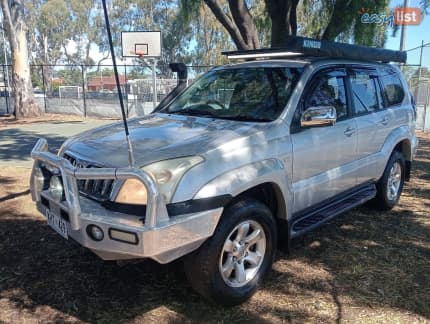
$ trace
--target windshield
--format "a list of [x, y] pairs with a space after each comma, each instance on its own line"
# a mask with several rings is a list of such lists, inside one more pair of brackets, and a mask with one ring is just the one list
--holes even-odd
[[280, 67], [241, 68], [210, 71], [198, 80], [187, 89], [170, 104], [159, 112], [225, 119], [262, 122], [275, 120], [282, 113], [302, 71], [302, 68]]

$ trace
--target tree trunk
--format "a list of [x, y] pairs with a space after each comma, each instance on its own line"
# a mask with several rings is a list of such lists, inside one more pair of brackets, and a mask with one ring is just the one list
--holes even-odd
[[336, 0], [331, 17], [329, 22], [322, 36], [322, 39], [329, 40], [333, 41], [341, 32], [346, 30], [348, 26], [351, 26], [352, 22], [355, 18], [355, 15], [345, 14], [349, 11], [356, 13], [358, 11], [350, 7], [354, 3], [350, 0]]
[[297, 18], [296, 13], [297, 7], [299, 0], [265, 0], [267, 9], [272, 22], [271, 41], [271, 48], [285, 47], [289, 37], [297, 34]]
[[34, 99], [32, 88], [30, 72], [30, 68], [28, 60], [28, 52], [26, 34], [26, 29], [24, 17], [24, 5], [22, 0], [17, 0], [11, 1], [5, 0], [1, 0], [1, 6], [3, 13], [5, 27], [11, 49], [12, 63], [12, 90], [15, 100], [15, 114], [16, 118], [21, 118], [39, 116], [41, 113], [39, 108]]

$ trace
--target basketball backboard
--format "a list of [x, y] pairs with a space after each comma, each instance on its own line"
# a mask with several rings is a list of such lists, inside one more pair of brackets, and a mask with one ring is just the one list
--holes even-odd
[[138, 31], [126, 32], [121, 32], [122, 56], [125, 57], [136, 57], [153, 58], [157, 58], [161, 56], [161, 31]]

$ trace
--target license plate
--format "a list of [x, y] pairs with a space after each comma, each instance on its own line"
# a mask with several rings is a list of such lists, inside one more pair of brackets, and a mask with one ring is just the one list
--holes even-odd
[[46, 214], [48, 225], [52, 228], [59, 234], [66, 239], [68, 239], [68, 236], [66, 222], [62, 219], [53, 213], [48, 210], [46, 210]]

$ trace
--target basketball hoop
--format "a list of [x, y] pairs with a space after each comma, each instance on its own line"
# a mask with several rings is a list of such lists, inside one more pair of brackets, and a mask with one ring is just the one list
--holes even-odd
[[135, 53], [138, 58], [143, 59], [146, 53], [143, 51], [136, 51]]
[[[145, 63], [142, 60], [150, 58], [151, 60], [152, 77], [153, 83], [153, 107], [157, 107], [157, 99], [158, 97], [157, 92], [156, 69], [157, 61], [161, 56], [161, 31], [128, 31], [130, 32], [123, 31], [121, 34], [121, 42], [123, 57], [129, 57], [141, 59], [141, 63]], [[148, 66], [148, 63], [144, 64]]]
[[137, 31], [132, 31], [128, 32], [124, 31], [121, 34], [121, 44], [123, 57], [148, 58], [161, 58], [161, 31], [151, 31], [147, 32]]

